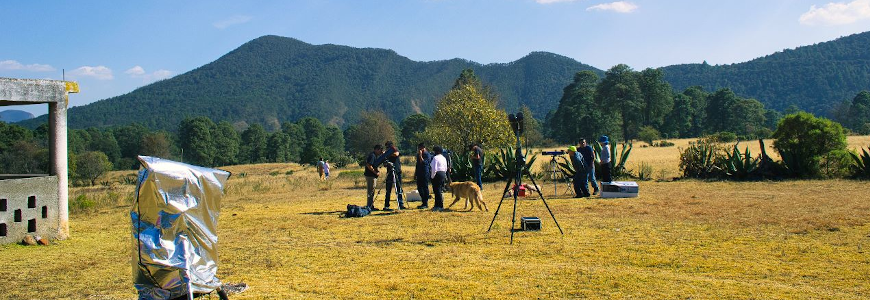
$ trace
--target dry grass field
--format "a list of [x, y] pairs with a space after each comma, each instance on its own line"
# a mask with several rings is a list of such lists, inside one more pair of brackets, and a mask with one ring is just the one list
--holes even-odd
[[[487, 184], [483, 192], [490, 212], [451, 211], [439, 213], [414, 209], [351, 219], [339, 218], [347, 204], [365, 204], [365, 189], [351, 176], [338, 175], [328, 182], [319, 181], [313, 168], [288, 163], [225, 167], [234, 174], [229, 181], [220, 216], [219, 278], [226, 283], [246, 282], [251, 288], [243, 293], [229, 296], [233, 299], [497, 299], [568, 298], [647, 299], [870, 299], [870, 199], [867, 182], [844, 180], [763, 182], [719, 182], [655, 180], [640, 182], [641, 197], [630, 199], [573, 199], [565, 197], [563, 184], [554, 196], [552, 183], [544, 183], [544, 194], [565, 234], [561, 235], [540, 200], [522, 199], [517, 206], [517, 216], [540, 216], [544, 230], [537, 232], [516, 232], [513, 246], [509, 244], [513, 201], [505, 200], [491, 232], [485, 232], [498, 205], [503, 182]], [[134, 186], [117, 184], [108, 186], [71, 189], [71, 199], [83, 194], [97, 203], [96, 208], [74, 210], [71, 216], [72, 238], [42, 247], [0, 245], [0, 299], [136, 299], [131, 280], [131, 242], [129, 208]], [[635, 148], [630, 160], [634, 165], [644, 161], [669, 174], [662, 178], [677, 176], [678, 148], [689, 142], [681, 139], [674, 148]], [[870, 137], [851, 137], [851, 148], [870, 146]], [[110, 174], [115, 179], [132, 172]]]

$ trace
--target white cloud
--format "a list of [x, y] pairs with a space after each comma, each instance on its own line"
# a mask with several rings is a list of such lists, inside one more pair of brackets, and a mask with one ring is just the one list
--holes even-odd
[[581, 1], [579, 0], [536, 0], [534, 1], [540, 4], [548, 4], [564, 2], [572, 2]]
[[252, 18], [251, 16], [241, 15], [236, 15], [226, 19], [216, 22], [212, 24], [215, 28], [222, 29], [227, 28], [231, 26], [242, 24], [249, 22]]
[[99, 80], [112, 80], [114, 77], [111, 69], [104, 66], [98, 66], [94, 67], [88, 66], [83, 66], [72, 71], [68, 73], [75, 78], [76, 76], [83, 77], [92, 77]]
[[153, 72], [149, 74], [142, 67], [137, 65], [131, 68], [123, 73], [127, 74], [131, 76], [129, 77], [142, 79], [142, 81], [147, 83], [160, 80], [165, 79], [172, 77], [173, 72], [168, 70], [162, 69]]
[[842, 2], [832, 2], [827, 4], [822, 7], [811, 6], [810, 10], [800, 16], [799, 23], [806, 25], [827, 25], [829, 26], [850, 24], [861, 20], [870, 18], [870, 0], [856, 0], [848, 3]]
[[37, 72], [46, 72], [55, 71], [56, 69], [50, 65], [40, 64], [36, 64], [24, 65], [14, 60], [5, 60], [0, 62], [0, 70], [21, 70]]
[[138, 65], [125, 71], [124, 73], [132, 76], [143, 75], [145, 74], [145, 69]]
[[630, 13], [636, 10], [638, 6], [632, 3], [623, 1], [619, 1], [617, 2], [607, 3], [595, 5], [587, 8], [586, 11], [613, 11], [619, 13]]

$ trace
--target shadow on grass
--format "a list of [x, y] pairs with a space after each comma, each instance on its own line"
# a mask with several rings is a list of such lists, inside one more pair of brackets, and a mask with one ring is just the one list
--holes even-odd
[[347, 212], [345, 211], [323, 211], [319, 212], [304, 212], [299, 214], [308, 215], [323, 215], [342, 214]]

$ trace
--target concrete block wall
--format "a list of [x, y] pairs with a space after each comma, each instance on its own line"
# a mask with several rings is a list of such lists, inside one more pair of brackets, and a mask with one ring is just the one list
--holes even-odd
[[0, 180], [0, 244], [18, 243], [28, 234], [54, 240], [59, 238], [59, 234], [63, 234], [59, 212], [58, 185], [58, 176], [45, 176], [40, 177]]

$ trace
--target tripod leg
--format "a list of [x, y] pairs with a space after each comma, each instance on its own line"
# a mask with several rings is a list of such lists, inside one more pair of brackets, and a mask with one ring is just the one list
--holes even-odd
[[[517, 180], [517, 183], [514, 189], [513, 198], [514, 198], [513, 213], [512, 220], [511, 233], [510, 244], [512, 245], [514, 233], [516, 212], [518, 200], [518, 196], [519, 188], [521, 185], [520, 180]], [[520, 178], [520, 175], [516, 177]], [[522, 170], [519, 171], [522, 172]]]
[[488, 232], [490, 231], [499, 212], [500, 208], [502, 205], [504, 199], [504, 195], [508, 190], [509, 187], [513, 180], [513, 176], [511, 176], [508, 180], [508, 181], [501, 195], [500, 203], [499, 204], [497, 210], [496, 210], [490, 225], [487, 231]]
[[[554, 215], [548, 205], [546, 201], [546, 200], [538, 188], [537, 190], [536, 190], [539, 195], [544, 203], [555, 223], [560, 231], [560, 233], [564, 235], [564, 233], [561, 228]], [[534, 180], [534, 178], [530, 175], [529, 177], [533, 184], [537, 187], [537, 185]]]

